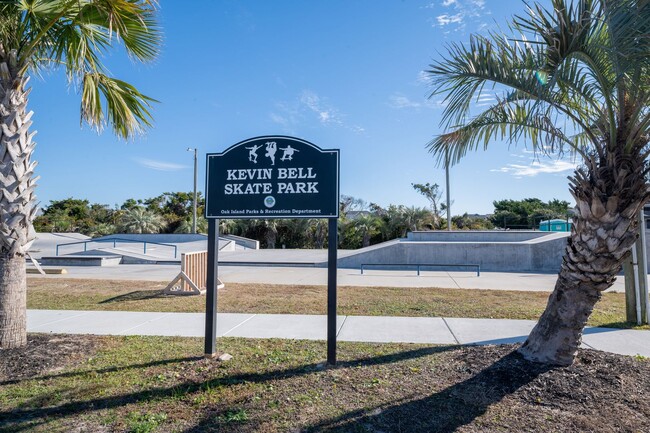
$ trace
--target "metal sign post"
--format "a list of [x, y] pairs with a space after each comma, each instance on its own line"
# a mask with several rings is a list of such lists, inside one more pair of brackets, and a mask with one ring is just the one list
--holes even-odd
[[206, 289], [206, 311], [205, 334], [205, 348], [204, 353], [206, 358], [213, 358], [216, 354], [216, 325], [218, 273], [218, 259], [219, 219], [208, 219], [208, 256], [207, 261], [208, 263]]
[[336, 320], [337, 222], [339, 214], [339, 149], [324, 150], [302, 139], [284, 136], [264, 136], [249, 139], [236, 144], [221, 153], [206, 154], [206, 193], [205, 216], [209, 221], [208, 254], [209, 269], [207, 279], [205, 352], [207, 357], [216, 354], [216, 321], [219, 218], [240, 219], [309, 218], [327, 218], [329, 223], [328, 268], [328, 348], [327, 359], [330, 364], [336, 364]]
[[337, 259], [338, 229], [337, 218], [330, 218], [328, 226], [328, 295], [327, 316], [328, 320], [327, 339], [327, 361], [331, 366], [336, 364], [337, 319]]

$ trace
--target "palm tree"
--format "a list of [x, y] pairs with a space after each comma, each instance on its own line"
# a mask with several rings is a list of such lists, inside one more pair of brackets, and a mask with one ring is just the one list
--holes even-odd
[[[428, 209], [412, 206], [410, 207], [405, 207], [403, 210], [403, 220], [408, 230], [413, 231], [417, 231], [424, 228], [427, 223], [433, 221], [432, 213], [427, 210]], [[404, 235], [406, 236], [406, 232]]]
[[[224, 235], [233, 234], [237, 227], [237, 220], [231, 219], [219, 219], [219, 226], [220, 234]], [[207, 233], [207, 229], [206, 231], [199, 231], [202, 233]], [[207, 221], [206, 219], [205, 227], [207, 227]]]
[[307, 222], [309, 223], [308, 232], [308, 236], [310, 237], [313, 248], [319, 249], [323, 249], [324, 247], [327, 234], [328, 225], [326, 219], [311, 219]]
[[[178, 226], [174, 231], [174, 233], [181, 234], [190, 234], [194, 233], [193, 228], [193, 223], [191, 215], [190, 217], [185, 219], [181, 220]], [[203, 216], [199, 216], [196, 221], [196, 233], [203, 234], [207, 233], [208, 222]], [[228, 234], [225, 232], [221, 232], [221, 234]], [[220, 228], [222, 227], [220, 219]]]
[[117, 136], [125, 138], [141, 131], [152, 122], [149, 110], [152, 100], [138, 92], [131, 84], [106, 76], [101, 56], [116, 43], [134, 59], [147, 62], [156, 56], [160, 40], [160, 33], [155, 18], [155, 0], [3, 0], [0, 4], [0, 192], [0, 330], [0, 348], [18, 347], [26, 344], [26, 299], [25, 256], [34, 238], [32, 223], [36, 213], [34, 168], [36, 164], [30, 159], [34, 148], [31, 113], [27, 110], [29, 77], [59, 67], [64, 69], [70, 82], [79, 85], [81, 96], [81, 118], [99, 131], [109, 124]]
[[[450, 132], [439, 136], [429, 143], [430, 150], [443, 159], [446, 150], [455, 164], [469, 151], [488, 146], [491, 139], [500, 138], [513, 143], [527, 139], [536, 151], [545, 153], [572, 152], [583, 161], [570, 178], [570, 190], [577, 203], [572, 228], [555, 288], [539, 321], [519, 351], [529, 360], [565, 365], [572, 364], [586, 322], [603, 291], [611, 286], [637, 236], [637, 215], [650, 196], [646, 180], [650, 116], [650, 39], [650, 3], [645, 0], [575, 0], [552, 0], [552, 8], [547, 9], [537, 4], [530, 6], [527, 15], [513, 18], [511, 29], [517, 36], [509, 38], [504, 35], [472, 36], [469, 46], [452, 45], [446, 58], [431, 66], [430, 74], [435, 94], [447, 94], [443, 122]], [[487, 92], [497, 93], [495, 103], [473, 117], [471, 102]]]
[[374, 215], [370, 214], [362, 214], [352, 221], [356, 230], [358, 230], [361, 235], [362, 239], [361, 246], [363, 248], [370, 246], [370, 241], [372, 237], [380, 232], [381, 224], [381, 219]]
[[143, 234], [148, 234], [159, 233], [165, 225], [165, 221], [162, 216], [141, 206], [140, 206], [127, 210], [122, 216], [120, 223], [120, 228], [124, 233]]
[[280, 227], [281, 221], [274, 219], [263, 219], [262, 222], [262, 226], [265, 230], [265, 238], [268, 249], [275, 249], [277, 239], [278, 235], [278, 228]]

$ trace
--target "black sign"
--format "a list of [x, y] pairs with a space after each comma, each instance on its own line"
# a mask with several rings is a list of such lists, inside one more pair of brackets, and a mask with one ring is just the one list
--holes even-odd
[[282, 136], [264, 136], [246, 140], [236, 144], [221, 153], [207, 154], [206, 193], [206, 203], [205, 218], [337, 218], [339, 213], [339, 150], [324, 150], [311, 143], [297, 138]]

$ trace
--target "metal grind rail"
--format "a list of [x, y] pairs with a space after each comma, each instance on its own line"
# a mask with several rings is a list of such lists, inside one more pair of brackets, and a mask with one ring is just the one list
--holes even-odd
[[148, 241], [144, 241], [128, 239], [118, 238], [110, 238], [112, 239], [96, 240], [90, 240], [59, 244], [56, 245], [56, 256], [59, 256], [59, 247], [74, 245], [83, 244], [84, 248], [83, 251], [86, 252], [87, 250], [87, 245], [90, 243], [113, 243], [113, 248], [116, 248], [118, 242], [127, 243], [143, 243], [143, 254], [147, 255], [147, 244], [159, 245], [164, 246], [170, 247], [174, 249], [174, 258], [178, 257], [177, 256], [177, 246], [175, 245], [156, 242]]
[[361, 264], [360, 269], [361, 275], [365, 274], [364, 273], [364, 268], [371, 267], [416, 267], [417, 271], [417, 275], [420, 276], [421, 272], [421, 268], [434, 267], [440, 267], [455, 268], [459, 267], [466, 268], [475, 268], [477, 273], [477, 277], [480, 277], [480, 265], [476, 264], [414, 264], [392, 263], [386, 264]]

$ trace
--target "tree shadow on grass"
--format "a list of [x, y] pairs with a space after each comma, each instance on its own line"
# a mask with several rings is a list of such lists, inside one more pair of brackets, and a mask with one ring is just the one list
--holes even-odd
[[469, 424], [486, 412], [489, 407], [536, 379], [539, 375], [553, 369], [553, 366], [526, 361], [514, 350], [483, 370], [464, 381], [453, 385], [441, 391], [424, 398], [403, 402], [387, 407], [379, 407], [372, 410], [365, 409], [348, 412], [344, 415], [311, 426], [301, 431], [306, 432], [341, 432], [359, 431], [382, 432], [454, 432], [458, 428]]
[[113, 297], [99, 302], [99, 304], [105, 304], [122, 302], [135, 301], [139, 301], [153, 299], [175, 298], [175, 295], [168, 295], [164, 293], [164, 290], [140, 290], [124, 294]]
[[[190, 394], [223, 386], [228, 386], [246, 383], [266, 383], [298, 376], [309, 375], [323, 370], [320, 364], [306, 364], [297, 367], [257, 373], [246, 373], [229, 375], [199, 382], [188, 381], [167, 387], [152, 388], [114, 396], [102, 397], [80, 401], [74, 399], [74, 394], [66, 403], [55, 405], [46, 402], [57, 401], [59, 391], [55, 389], [49, 393], [42, 393], [17, 408], [0, 411], [0, 432], [8, 431], [19, 432], [33, 429], [38, 426], [67, 417], [144, 402], [169, 398], [178, 399]], [[335, 368], [340, 368], [389, 364], [457, 349], [459, 346], [438, 346], [417, 349], [386, 355], [339, 362]], [[212, 431], [215, 427], [215, 411], [200, 421], [198, 426], [191, 428], [188, 432], [203, 432]], [[121, 369], [147, 367], [147, 364], [120, 367]], [[169, 361], [161, 360], [151, 365], [168, 363]], [[226, 413], [229, 408], [223, 407], [219, 410]], [[79, 389], [74, 392], [78, 395], [85, 390]], [[61, 375], [74, 375], [78, 373], [72, 372]], [[77, 374], [88, 374], [88, 370]], [[101, 371], [111, 372], [110, 368]], [[228, 426], [234, 428], [237, 432], [237, 426]], [[220, 413], [218, 408], [216, 416]], [[48, 407], [36, 407], [42, 405]]]

